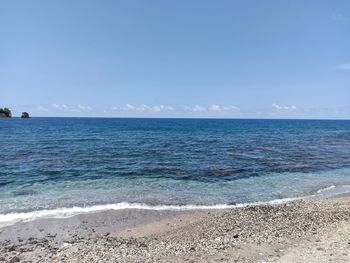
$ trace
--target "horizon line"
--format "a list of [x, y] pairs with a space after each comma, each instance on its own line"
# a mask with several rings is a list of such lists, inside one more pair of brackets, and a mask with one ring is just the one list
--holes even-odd
[[[350, 121], [350, 117], [349, 119], [339, 118], [273, 118], [265, 117], [267, 118], [261, 117], [263, 118], [250, 117], [238, 118], [240, 117], [231, 118], [209, 117], [141, 117], [131, 116], [129, 117], [121, 116], [70, 116], [32, 116], [29, 118], [69, 118], [76, 119], [80, 118], [91, 119], [179, 119], [208, 120], [321, 120], [330, 121], [334, 120], [345, 121]], [[10, 118], [0, 118], [1, 119], [15, 119], [13, 118], [23, 119], [19, 116], [13, 116]]]

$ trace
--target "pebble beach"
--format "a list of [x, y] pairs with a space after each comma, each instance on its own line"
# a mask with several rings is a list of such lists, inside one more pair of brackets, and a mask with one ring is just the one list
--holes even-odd
[[50, 218], [18, 223], [0, 229], [0, 262], [167, 262], [350, 262], [350, 198], [346, 197], [317, 200], [302, 200], [276, 205], [263, 205], [232, 209], [191, 211], [158, 211], [129, 209], [118, 211], [105, 211], [58, 219]]

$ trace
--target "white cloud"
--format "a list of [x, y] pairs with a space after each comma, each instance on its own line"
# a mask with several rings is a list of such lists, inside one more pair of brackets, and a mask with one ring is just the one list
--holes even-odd
[[337, 66], [338, 69], [345, 70], [350, 70], [350, 63], [343, 63], [345, 64], [341, 64]]
[[126, 105], [126, 110], [134, 110], [135, 108], [133, 105], [129, 104]]
[[49, 109], [45, 107], [40, 105], [39, 107], [38, 105], [38, 110], [40, 111], [49, 112], [50, 110]]
[[64, 110], [66, 111], [70, 108], [65, 104], [58, 104], [55, 103], [51, 104], [51, 107], [55, 109], [56, 110]]
[[78, 103], [77, 108], [78, 110], [83, 111], [91, 111], [92, 109], [92, 107], [90, 106], [86, 106], [79, 104]]
[[206, 111], [206, 108], [199, 105], [195, 105], [192, 109], [193, 112], [202, 112]]
[[144, 104], [143, 103], [140, 107], [136, 107], [135, 110], [138, 111], [142, 112], [149, 111], [150, 111], [151, 108], [148, 106]]
[[134, 106], [130, 104], [126, 104], [126, 106], [124, 107], [116, 107], [118, 106], [111, 107], [111, 110], [118, 111], [138, 112], [159, 113], [162, 112], [166, 112], [173, 111], [174, 109], [173, 107], [169, 106], [161, 105], [157, 105], [149, 106], [145, 104], [143, 104], [139, 106]]
[[61, 106], [57, 104], [53, 103], [55, 104], [51, 104], [51, 107], [55, 109], [61, 109]]
[[86, 106], [79, 104], [75, 107], [71, 107], [65, 104], [60, 104], [54, 103], [50, 105], [55, 111], [62, 111], [79, 112], [83, 112], [92, 111], [92, 107], [90, 106]]
[[157, 105], [153, 106], [149, 109], [154, 112], [168, 111], [172, 111], [173, 109], [173, 107], [169, 106], [160, 105]]
[[227, 107], [223, 107], [224, 110], [229, 111], [240, 111], [240, 108], [236, 106], [229, 106]]
[[274, 109], [281, 110], [289, 111], [293, 111], [297, 110], [297, 107], [294, 105], [292, 105], [282, 106], [275, 103], [273, 103], [272, 106]]
[[186, 106], [183, 107], [183, 111], [187, 112], [196, 113], [207, 113], [211, 115], [215, 113], [216, 114], [229, 114], [236, 113], [240, 112], [240, 108], [236, 106], [224, 106], [216, 104], [213, 104], [207, 107], [199, 105], [196, 105], [192, 107]]
[[235, 106], [222, 106], [215, 104], [214, 104], [209, 107], [209, 109], [210, 111], [220, 113], [220, 112], [223, 113], [237, 112], [240, 111], [240, 108]]
[[282, 109], [282, 106], [277, 105], [279, 104], [273, 103], [272, 106], [273, 108], [278, 109]]
[[172, 106], [162, 105], [164, 104], [154, 105], [149, 105], [143, 104], [136, 106], [131, 104], [127, 104], [121, 107], [119, 106], [113, 106], [106, 109], [106, 112], [113, 112], [123, 114], [154, 114], [169, 113], [177, 115], [187, 114], [191, 115], [202, 114], [209, 114], [211, 117], [214, 114], [236, 114], [240, 112], [240, 108], [231, 105], [229, 106], [224, 106], [216, 104], [213, 104], [209, 106], [203, 106], [199, 105], [191, 106], [185, 106], [177, 108]]
[[222, 111], [221, 107], [218, 105], [215, 104], [211, 105], [209, 109], [211, 110], [209, 111], [214, 111], [218, 112]]

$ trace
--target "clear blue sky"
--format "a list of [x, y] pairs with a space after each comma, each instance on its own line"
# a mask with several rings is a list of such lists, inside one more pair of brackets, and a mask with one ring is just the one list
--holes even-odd
[[329, 0], [245, 1], [241, 0], [217, 1], [178, 1], [86, 1], [31, 1], [1, 0], [0, 5], [0, 106], [10, 106], [17, 115], [23, 111], [28, 111], [34, 116], [115, 116], [176, 117], [335, 118], [350, 118], [350, 1]]

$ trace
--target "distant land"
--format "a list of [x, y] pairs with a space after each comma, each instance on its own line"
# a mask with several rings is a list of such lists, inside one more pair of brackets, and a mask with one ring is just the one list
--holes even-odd
[[11, 110], [5, 107], [6, 108], [0, 108], [0, 118], [11, 118], [12, 116]]
[[[5, 107], [4, 108], [0, 108], [0, 118], [12, 118], [12, 114], [11, 110]], [[22, 112], [21, 117], [22, 118], [30, 118], [29, 113], [27, 112]]]

